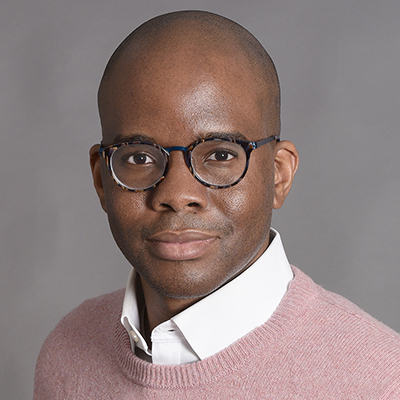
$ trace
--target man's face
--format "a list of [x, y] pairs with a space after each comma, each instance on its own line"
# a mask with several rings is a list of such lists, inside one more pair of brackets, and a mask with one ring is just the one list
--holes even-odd
[[[176, 151], [171, 153], [169, 170], [164, 180], [155, 188], [146, 192], [129, 192], [120, 187], [112, 180], [104, 161], [100, 160], [103, 186], [100, 197], [108, 218], [113, 235], [121, 251], [148, 285], [161, 296], [169, 298], [200, 298], [217, 289], [243, 270], [267, 248], [274, 192], [274, 145], [268, 144], [252, 152], [248, 171], [244, 179], [234, 187], [223, 189], [214, 189], [204, 186], [193, 177], [186, 166], [182, 152]], [[262, 94], [256, 79], [241, 59], [227, 59], [211, 53], [197, 58], [182, 51], [179, 55], [157, 50], [140, 60], [120, 62], [100, 98], [100, 108], [105, 146], [119, 142], [146, 138], [164, 147], [187, 146], [199, 138], [224, 134], [243, 137], [248, 140], [259, 140], [274, 134], [263, 110], [269, 110], [268, 97]]]

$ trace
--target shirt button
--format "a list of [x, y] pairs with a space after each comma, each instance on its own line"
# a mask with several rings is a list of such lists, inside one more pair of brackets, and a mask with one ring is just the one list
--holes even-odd
[[137, 334], [132, 330], [131, 329], [130, 334], [135, 343], [138, 343], [139, 342], [139, 338]]

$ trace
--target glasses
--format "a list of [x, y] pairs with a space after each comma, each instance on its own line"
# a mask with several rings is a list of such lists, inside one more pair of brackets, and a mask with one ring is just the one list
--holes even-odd
[[165, 177], [168, 171], [170, 152], [175, 151], [182, 151], [188, 168], [191, 173], [199, 182], [208, 187], [218, 189], [227, 188], [235, 185], [241, 181], [247, 172], [251, 152], [263, 145], [275, 140], [279, 141], [279, 135], [274, 135], [256, 142], [229, 138], [217, 138], [213, 137], [197, 140], [188, 147], [177, 146], [164, 148], [155, 143], [139, 141], [126, 142], [99, 148], [99, 155], [105, 159], [110, 173], [116, 183], [123, 188], [135, 192], [146, 191], [156, 187]]

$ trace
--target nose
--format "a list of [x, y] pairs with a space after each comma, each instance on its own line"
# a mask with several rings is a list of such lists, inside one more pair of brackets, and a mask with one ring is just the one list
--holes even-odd
[[151, 191], [151, 205], [154, 210], [159, 211], [163, 211], [172, 210], [176, 212], [185, 211], [197, 212], [206, 209], [208, 205], [208, 188], [200, 183], [190, 172], [185, 162], [184, 155], [180, 150], [171, 152], [168, 171], [165, 177], [161, 183]]

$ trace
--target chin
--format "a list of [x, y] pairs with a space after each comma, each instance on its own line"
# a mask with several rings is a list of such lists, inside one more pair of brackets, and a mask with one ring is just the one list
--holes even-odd
[[145, 280], [150, 287], [161, 296], [165, 298], [178, 299], [193, 299], [205, 297], [220, 287], [228, 281], [228, 277], [217, 276], [211, 273], [206, 273], [204, 269], [196, 270], [184, 268], [180, 267], [177, 271], [164, 274], [151, 275], [145, 274], [142, 275]]

